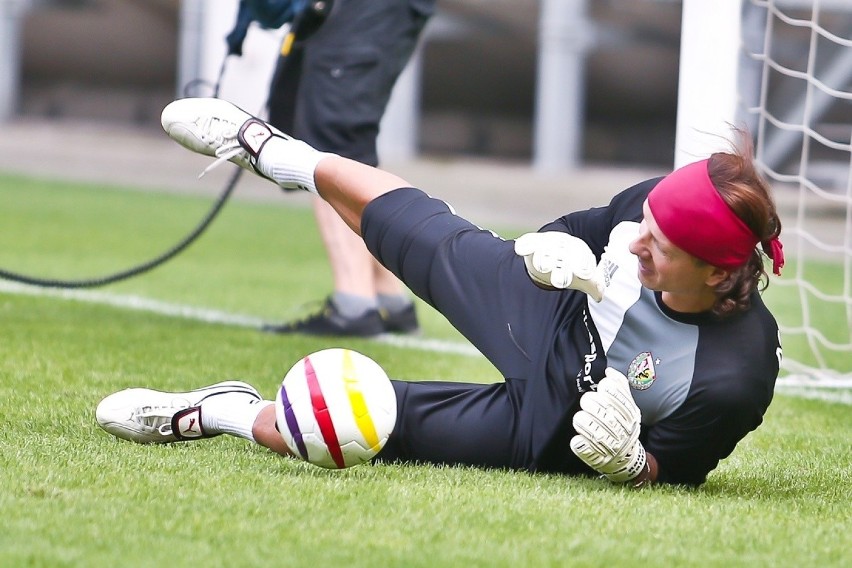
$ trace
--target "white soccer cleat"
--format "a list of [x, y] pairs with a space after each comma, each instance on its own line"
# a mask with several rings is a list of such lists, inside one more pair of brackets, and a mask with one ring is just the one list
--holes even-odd
[[119, 438], [142, 444], [164, 443], [213, 437], [217, 435], [205, 432], [201, 424], [201, 416], [204, 401], [215, 396], [238, 393], [253, 397], [260, 401], [262, 397], [254, 387], [241, 381], [227, 381], [187, 392], [166, 392], [143, 388], [133, 388], [120, 391], [106, 397], [97, 405], [96, 418], [99, 426], [109, 433]]
[[[161, 118], [163, 127], [170, 137], [186, 148], [204, 155], [216, 157], [215, 161], [202, 172], [201, 176], [225, 161], [230, 161], [275, 183], [285, 190], [302, 190], [318, 194], [315, 182], [315, 171], [319, 161], [334, 154], [318, 151], [304, 142], [290, 137], [269, 124], [253, 116], [229, 102], [215, 98], [188, 98], [175, 101], [164, 107]], [[276, 148], [262, 160], [259, 154], [272, 140], [271, 146]]]
[[[161, 115], [161, 124], [166, 133], [174, 140], [186, 148], [197, 153], [218, 158], [201, 175], [216, 167], [224, 161], [230, 161], [255, 173], [259, 173], [254, 167], [257, 155], [265, 142], [274, 136], [290, 139], [283, 132], [260, 120], [228, 101], [216, 98], [187, 98], [174, 101], [165, 107]], [[250, 126], [243, 134], [244, 144], [240, 144], [241, 130]]]

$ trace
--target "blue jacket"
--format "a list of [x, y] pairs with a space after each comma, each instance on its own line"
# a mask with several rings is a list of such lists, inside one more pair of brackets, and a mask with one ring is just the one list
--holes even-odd
[[276, 29], [293, 20], [308, 6], [310, 0], [240, 0], [236, 23], [234, 28], [226, 38], [229, 55], [242, 55], [242, 46], [252, 21], [256, 21], [263, 27], [269, 29]]

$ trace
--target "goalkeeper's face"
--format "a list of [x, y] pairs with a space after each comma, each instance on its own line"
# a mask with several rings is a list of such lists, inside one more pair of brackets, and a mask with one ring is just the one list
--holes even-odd
[[639, 262], [638, 277], [642, 285], [652, 290], [663, 292], [663, 301], [673, 309], [686, 312], [702, 311], [711, 308], [715, 300], [714, 287], [723, 279], [724, 271], [703, 262], [673, 244], [660, 229], [655, 220], [646, 201], [643, 207], [644, 218], [640, 225], [638, 237], [629, 244], [629, 251], [637, 256]]

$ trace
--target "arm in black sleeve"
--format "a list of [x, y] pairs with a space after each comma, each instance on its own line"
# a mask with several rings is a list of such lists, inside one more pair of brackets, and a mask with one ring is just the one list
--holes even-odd
[[720, 461], [730, 455], [739, 441], [762, 423], [762, 414], [745, 397], [727, 395], [715, 401], [713, 406], [705, 406], [698, 412], [674, 416], [659, 423], [650, 428], [643, 443], [647, 452], [653, 454], [657, 460], [658, 468], [657, 482], [697, 486], [705, 482], [708, 474], [717, 467]]
[[708, 473], [717, 467], [719, 461], [729, 456], [739, 442], [750, 432], [759, 426], [772, 399], [780, 362], [777, 325], [754, 292], [752, 311], [743, 316], [738, 323], [716, 325], [702, 331], [704, 338], [696, 358], [695, 373], [689, 394], [683, 404], [669, 416], [649, 428], [643, 435], [644, 447], [657, 458], [659, 469], [658, 482], [698, 485], [705, 481]]

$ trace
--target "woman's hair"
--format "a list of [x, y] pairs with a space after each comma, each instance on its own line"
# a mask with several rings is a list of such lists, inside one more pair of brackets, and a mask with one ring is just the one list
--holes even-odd
[[763, 253], [756, 249], [745, 265], [731, 272], [728, 278], [717, 286], [715, 290], [717, 299], [712, 310], [717, 316], [723, 317], [743, 311], [750, 307], [750, 296], [755, 289], [762, 291], [768, 286], [769, 278], [764, 266], [764, 252], [771, 258], [773, 254], [769, 243], [781, 233], [781, 223], [767, 182], [758, 171], [754, 161], [754, 152], [750, 134], [736, 128], [737, 139], [731, 152], [716, 152], [709, 158], [708, 171], [711, 180], [725, 202], [759, 239]]

